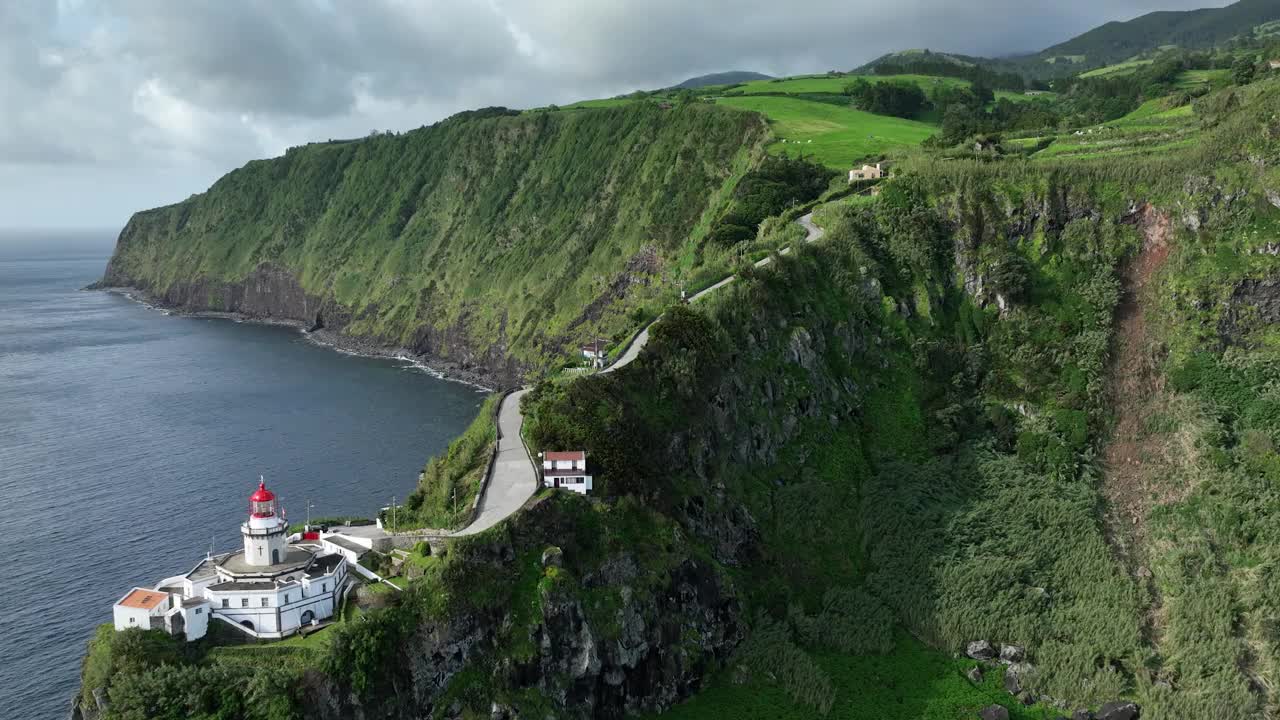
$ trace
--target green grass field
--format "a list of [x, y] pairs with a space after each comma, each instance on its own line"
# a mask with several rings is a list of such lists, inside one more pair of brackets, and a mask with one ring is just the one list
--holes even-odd
[[760, 96], [721, 98], [718, 104], [761, 113], [768, 118], [777, 140], [768, 148], [771, 153], [801, 154], [829, 167], [846, 170], [854, 163], [897, 147], [917, 145], [936, 131], [936, 127], [920, 122], [872, 114], [850, 108], [786, 97]]
[[[969, 81], [960, 79], [911, 74], [893, 75], [800, 76], [773, 80], [752, 81], [734, 89], [743, 95], [820, 93], [827, 94], [840, 94], [846, 86], [860, 79], [872, 82], [902, 81], [915, 83], [928, 93], [931, 88], [939, 86], [954, 87], [969, 87]], [[1054, 97], [1054, 93], [1048, 93], [1038, 96], [1029, 96], [1023, 93], [1008, 91], [996, 91], [996, 97], [1018, 102], [1042, 100]]]
[[1191, 104], [1170, 108], [1162, 99], [1147, 102], [1131, 113], [1117, 120], [1105, 124], [1109, 127], [1121, 128], [1134, 132], [1142, 130], [1162, 130], [1186, 128], [1193, 124], [1195, 116]]
[[629, 98], [603, 98], [580, 101], [569, 105], [564, 106], [560, 109], [608, 108], [621, 106], [636, 102], [636, 100]]
[[1141, 67], [1152, 64], [1154, 61], [1150, 59], [1140, 59], [1138, 60], [1131, 60], [1095, 69], [1081, 74], [1080, 77], [1087, 78], [1110, 76], [1119, 76], [1131, 74]]
[[[1061, 711], [1038, 706], [1024, 707], [1001, 687], [1002, 670], [987, 670], [983, 683], [975, 686], [963, 675], [976, 662], [952, 657], [928, 648], [905, 633], [900, 633], [895, 651], [886, 655], [845, 655], [837, 653], [814, 654], [815, 660], [832, 679], [836, 700], [826, 718], [833, 720], [967, 720], [977, 717], [978, 709], [995, 704], [1005, 706], [1014, 720], [1044, 720], [1062, 715]], [[721, 676], [710, 688], [659, 716], [646, 716], [651, 720], [809, 720], [817, 716], [813, 708], [795, 703], [780, 687], [755, 678], [739, 685]]]
[[741, 90], [745, 95], [779, 93], [795, 94], [800, 93], [841, 93], [846, 86], [860, 79], [872, 82], [901, 81], [914, 82], [927, 91], [930, 86], [941, 85], [961, 87], [970, 85], [967, 81], [955, 78], [944, 78], [921, 75], [907, 74], [905, 75], [887, 75], [801, 76], [771, 80], [752, 81], [741, 86]]
[[1205, 86], [1217, 87], [1225, 83], [1229, 79], [1230, 70], [1189, 70], [1184, 72], [1179, 76], [1177, 85], [1180, 89], [1189, 90]]

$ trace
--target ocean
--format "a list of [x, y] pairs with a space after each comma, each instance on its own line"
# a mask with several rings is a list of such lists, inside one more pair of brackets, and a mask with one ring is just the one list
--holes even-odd
[[65, 718], [78, 684], [79, 665], [96, 625], [111, 622], [111, 604], [128, 590], [190, 569], [207, 551], [236, 548], [249, 497], [262, 474], [293, 522], [304, 520], [310, 502], [312, 516], [370, 515], [413, 488], [419, 470], [473, 419], [485, 395], [474, 387], [442, 379], [408, 363], [347, 355], [309, 343], [296, 329], [165, 314], [119, 295], [79, 290], [101, 276], [113, 246], [112, 232], [0, 234], [0, 542], [6, 563], [0, 581], [0, 718]]

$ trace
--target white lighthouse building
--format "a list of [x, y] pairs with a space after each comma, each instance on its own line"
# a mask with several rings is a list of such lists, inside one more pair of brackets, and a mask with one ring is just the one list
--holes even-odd
[[267, 567], [281, 563], [288, 553], [287, 534], [287, 524], [282, 515], [277, 513], [276, 500], [275, 495], [265, 488], [265, 481], [260, 481], [259, 487], [250, 497], [249, 519], [241, 526], [244, 548], [244, 564], [255, 567]]
[[333, 616], [348, 584], [347, 561], [344, 554], [329, 552], [320, 543], [289, 543], [288, 525], [276, 497], [262, 482], [249, 498], [249, 516], [241, 526], [243, 550], [217, 555], [210, 554], [188, 573], [164, 579], [153, 588], [135, 588], [117, 602], [113, 611], [117, 631], [137, 627], [161, 629], [193, 640], [203, 636], [210, 618], [220, 620], [256, 638], [284, 638], [304, 626], [315, 625]]

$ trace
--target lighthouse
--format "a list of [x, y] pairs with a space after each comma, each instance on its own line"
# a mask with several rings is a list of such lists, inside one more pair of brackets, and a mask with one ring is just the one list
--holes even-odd
[[276, 495], [261, 481], [249, 498], [249, 516], [241, 526], [243, 549], [219, 554], [211, 552], [188, 572], [163, 579], [152, 588], [136, 587], [118, 601], [113, 608], [115, 630], [161, 629], [192, 641], [204, 636], [209, 624], [215, 620], [257, 639], [279, 639], [332, 618], [349, 585], [347, 553], [338, 543], [316, 543], [293, 535], [296, 542], [290, 545], [288, 526]]
[[244, 560], [246, 564], [257, 567], [263, 567], [279, 564], [284, 561], [288, 553], [287, 534], [287, 524], [278, 510], [276, 496], [265, 487], [265, 481], [260, 478], [260, 483], [257, 489], [249, 498], [249, 519], [241, 525], [244, 547]]

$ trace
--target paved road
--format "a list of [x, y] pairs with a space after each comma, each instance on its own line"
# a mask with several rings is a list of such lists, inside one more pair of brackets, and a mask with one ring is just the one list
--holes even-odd
[[[613, 364], [600, 372], [610, 373], [633, 362], [648, 342], [650, 328], [662, 318], [659, 316], [632, 339], [631, 343]], [[825, 231], [813, 223], [811, 212], [798, 219], [798, 223], [806, 230], [805, 243], [812, 243], [823, 237]], [[736, 279], [736, 275], [731, 275], [691, 296], [689, 302], [697, 302], [719, 289], [731, 283]], [[772, 262], [772, 256], [768, 256], [754, 263], [756, 268], [763, 267]], [[786, 247], [779, 251], [779, 255], [787, 255], [791, 252], [791, 247]]]
[[537, 490], [538, 478], [520, 436], [523, 417], [520, 411], [520, 401], [529, 391], [528, 387], [505, 396], [498, 414], [498, 424], [501, 434], [497, 454], [490, 479], [476, 518], [470, 525], [451, 534], [470, 535], [484, 531], [512, 514], [522, 506]]
[[[523, 421], [519, 406], [520, 400], [530, 389], [525, 388], [507, 395], [499, 409], [498, 422], [501, 433], [496, 460], [476, 519], [468, 526], [452, 533], [441, 531], [439, 536], [463, 536], [479, 533], [495, 525], [518, 510], [538, 490], [538, 476], [521, 440], [520, 431]], [[610, 373], [633, 362], [649, 340], [652, 323], [639, 332], [615, 363], [601, 372]], [[805, 242], [813, 242], [823, 237], [824, 231], [812, 222], [812, 212], [798, 219], [799, 224], [807, 230]], [[734, 281], [735, 276], [730, 276], [691, 296], [689, 302], [696, 302]], [[772, 262], [772, 257], [766, 257], [755, 263], [756, 267], [764, 267]], [[789, 254], [791, 247], [780, 250], [781, 255]]]

